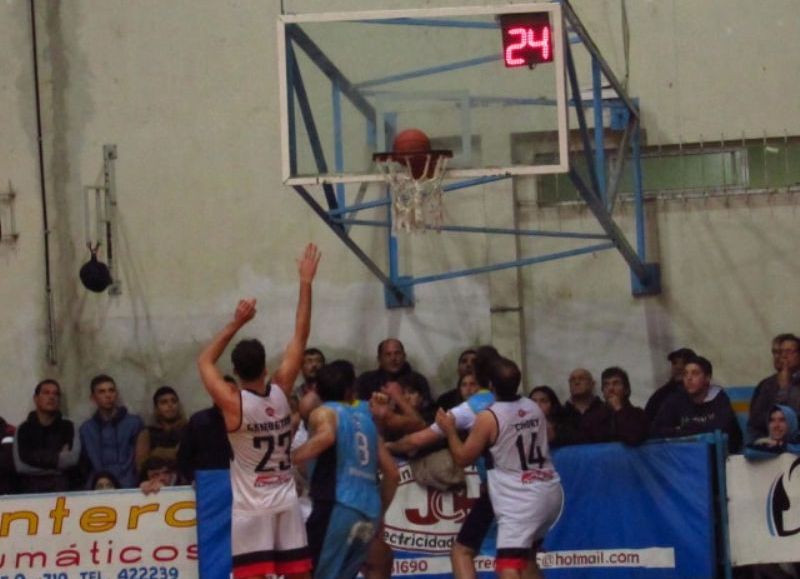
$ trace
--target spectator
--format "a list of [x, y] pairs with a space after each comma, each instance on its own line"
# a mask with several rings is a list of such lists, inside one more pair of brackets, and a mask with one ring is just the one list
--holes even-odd
[[788, 406], [776, 405], [770, 410], [767, 426], [768, 435], [752, 442], [745, 447], [744, 454], [747, 459], [754, 460], [760, 460], [768, 458], [773, 458], [784, 452], [790, 452], [794, 454], [800, 454], [800, 440], [798, 440], [798, 417], [794, 410]]
[[419, 383], [419, 387], [424, 394], [426, 400], [431, 400], [430, 388], [427, 380], [424, 376], [413, 370], [406, 360], [406, 354], [402, 342], [394, 338], [388, 338], [379, 344], [377, 357], [379, 365], [377, 369], [362, 373], [358, 378], [356, 384], [359, 400], [370, 400], [373, 393], [378, 392], [388, 381], [395, 381], [402, 376], [408, 376], [413, 380]]
[[712, 432], [719, 430], [728, 435], [728, 447], [731, 453], [738, 453], [742, 447], [742, 434], [729, 398], [720, 386], [711, 384], [713, 368], [711, 364], [705, 357], [697, 356], [687, 361], [684, 372], [684, 390], [675, 393], [665, 401], [651, 426], [651, 435], [655, 437], [679, 437]]
[[304, 352], [303, 360], [301, 368], [301, 372], [303, 379], [303, 383], [295, 389], [294, 395], [300, 401], [308, 392], [316, 390], [317, 373], [325, 364], [325, 357], [321, 350], [314, 348], [307, 348]]
[[779, 340], [777, 350], [773, 349], [773, 365], [778, 372], [762, 380], [757, 387], [751, 399], [747, 428], [749, 441], [767, 436], [766, 427], [770, 410], [774, 405], [779, 404], [789, 406], [796, 412], [800, 411], [800, 338], [790, 334], [783, 334], [775, 338], [774, 343]]
[[468, 373], [460, 377], [458, 385], [459, 394], [464, 401], [480, 390], [480, 384], [478, 383], [477, 376], [473, 373]]
[[90, 478], [88, 486], [90, 490], [111, 490], [120, 488], [120, 484], [114, 475], [106, 471], [97, 471]]
[[458, 383], [456, 387], [440, 395], [436, 402], [436, 406], [446, 411], [458, 405], [468, 398], [461, 393], [461, 381], [465, 375], [474, 373], [474, 363], [478, 353], [473, 349], [466, 349], [459, 355], [457, 371], [458, 375]]
[[15, 433], [15, 427], [7, 423], [4, 418], [0, 417], [0, 495], [11, 494], [17, 492], [17, 477], [13, 457], [13, 448]]
[[[183, 479], [189, 483], [194, 482], [196, 471], [201, 470], [229, 470], [232, 453], [221, 410], [214, 405], [192, 414], [182, 436], [177, 455], [177, 468]], [[223, 378], [233, 389], [237, 388], [236, 381], [232, 376], [227, 375]]]
[[562, 420], [563, 408], [556, 394], [553, 389], [546, 385], [541, 385], [534, 388], [528, 396], [539, 405], [547, 420], [548, 442], [554, 445], [558, 444], [557, 439]]
[[670, 378], [667, 382], [654, 392], [646, 403], [645, 410], [648, 420], [652, 422], [665, 400], [674, 393], [683, 390], [683, 372], [687, 360], [696, 356], [693, 350], [684, 347], [671, 352], [667, 357], [671, 365], [671, 373]]
[[163, 486], [175, 486], [178, 481], [178, 475], [174, 461], [160, 456], [151, 456], [145, 462], [142, 468], [143, 475], [139, 486], [144, 494], [148, 494], [157, 493]]
[[145, 461], [152, 456], [158, 456], [174, 461], [177, 455], [179, 445], [187, 423], [180, 402], [177, 392], [170, 386], [162, 386], [157, 389], [152, 398], [154, 410], [153, 414], [154, 422], [139, 433], [136, 445], [136, 460], [137, 468], [141, 469]]
[[557, 443], [561, 445], [587, 443], [589, 439], [584, 430], [584, 422], [596, 420], [592, 415], [599, 412], [604, 412], [604, 406], [602, 400], [595, 395], [595, 382], [590, 372], [582, 368], [576, 368], [569, 375], [570, 399], [564, 404], [562, 428], [557, 433]]
[[631, 445], [641, 444], [648, 437], [648, 419], [644, 410], [633, 406], [630, 401], [631, 387], [627, 372], [619, 367], [605, 368], [601, 375], [601, 389], [605, 402], [603, 406], [595, 412], [586, 415], [581, 426], [586, 442], [621, 442]]
[[129, 413], [125, 407], [119, 404], [118, 393], [115, 381], [109, 375], [101, 374], [93, 378], [90, 384], [92, 400], [98, 408], [95, 414], [80, 426], [80, 440], [85, 461], [91, 473], [106, 470], [112, 473], [119, 481], [122, 488], [137, 488], [138, 480], [135, 462], [135, 449], [137, 437], [143, 429], [143, 423], [140, 417]]
[[36, 385], [33, 398], [35, 409], [19, 427], [14, 444], [14, 462], [19, 477], [20, 489], [26, 493], [64, 492], [74, 486], [75, 471], [80, 455], [80, 442], [72, 422], [62, 417], [60, 410], [61, 391], [59, 383], [52, 379], [46, 379]]

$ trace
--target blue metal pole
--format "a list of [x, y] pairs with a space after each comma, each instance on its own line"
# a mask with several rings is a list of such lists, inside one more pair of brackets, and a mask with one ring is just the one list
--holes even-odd
[[634, 120], [635, 124], [632, 141], [634, 184], [635, 216], [636, 227], [637, 255], [642, 262], [646, 262], [646, 253], [645, 218], [643, 192], [643, 183], [641, 165], [640, 134], [639, 123]]
[[606, 187], [605, 154], [604, 145], [604, 130], [603, 113], [602, 90], [602, 78], [600, 65], [597, 57], [593, 55], [592, 58], [593, 100], [595, 145], [594, 152], [595, 170], [597, 177], [597, 182], [598, 192], [605, 205], [608, 206]]
[[513, 268], [556, 260], [579, 255], [615, 248], [614, 243], [604, 243], [576, 249], [539, 256], [517, 260], [486, 266], [415, 278], [406, 278], [399, 280], [397, 284], [399, 287], [416, 285], [449, 279]]
[[[611, 240], [610, 235], [599, 233], [590, 233], [568, 232], [537, 230], [528, 230], [505, 228], [493, 228], [453, 225], [451, 226], [427, 226], [423, 229], [431, 231], [441, 231], [453, 233], [468, 233], [491, 234], [535, 237], [558, 238], [590, 240]], [[349, 225], [371, 226], [378, 227], [387, 227], [392, 224], [388, 221], [356, 219], [337, 219], [334, 214], [347, 212], [347, 208], [343, 210], [329, 211], [328, 214], [333, 222]]]
[[[334, 166], [336, 171], [340, 173], [344, 172], [342, 119], [341, 98], [341, 92], [336, 81], [332, 81], [332, 101], [334, 152]], [[346, 204], [345, 189], [343, 183], [337, 183], [335, 186], [337, 200], [340, 207], [342, 207]]]

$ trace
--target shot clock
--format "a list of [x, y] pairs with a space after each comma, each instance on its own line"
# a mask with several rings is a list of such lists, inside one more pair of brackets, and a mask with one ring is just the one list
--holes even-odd
[[531, 67], [536, 64], [553, 62], [553, 54], [552, 31], [548, 13], [527, 13], [523, 14], [506, 14], [499, 17], [502, 32], [503, 60], [506, 67], [510, 68], [524, 66]]

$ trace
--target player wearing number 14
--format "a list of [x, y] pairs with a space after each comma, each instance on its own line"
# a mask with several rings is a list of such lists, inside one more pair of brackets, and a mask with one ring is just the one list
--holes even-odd
[[263, 345], [256, 339], [241, 340], [231, 354], [234, 371], [240, 380], [241, 388], [230, 385], [216, 366], [216, 362], [237, 332], [256, 316], [256, 299], [240, 300], [233, 318], [203, 351], [198, 359], [198, 366], [203, 383], [222, 413], [233, 452], [230, 473], [233, 499], [231, 519], [231, 537], [233, 560], [233, 574], [235, 578], [259, 578], [268, 575], [282, 575], [295, 578], [308, 578], [311, 567], [306, 534], [294, 481], [289, 453], [291, 438], [291, 412], [288, 400], [303, 361], [303, 356], [310, 330], [311, 302], [311, 287], [319, 259], [317, 248], [310, 243], [298, 263], [300, 286], [294, 334], [285, 351], [279, 369], [267, 380], [266, 355]]
[[563, 490], [549, 454], [545, 416], [536, 403], [517, 394], [520, 382], [520, 372], [514, 361], [501, 359], [494, 362], [491, 369], [491, 387], [495, 394], [496, 402], [477, 415], [476, 422], [467, 439], [462, 443], [458, 436], [452, 416], [440, 411], [436, 419], [437, 423], [447, 435], [449, 447], [456, 463], [460, 465], [468, 465], [487, 448], [491, 459], [487, 461], [489, 494], [498, 524], [496, 571], [500, 578], [519, 578], [527, 567], [526, 577], [541, 577], [530, 550], [540, 541], [559, 516], [563, 502]]

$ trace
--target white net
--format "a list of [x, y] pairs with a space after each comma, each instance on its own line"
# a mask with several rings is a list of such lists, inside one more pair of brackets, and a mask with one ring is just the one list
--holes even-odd
[[443, 198], [442, 183], [449, 153], [433, 152], [412, 155], [381, 155], [376, 160], [387, 182], [392, 202], [393, 229], [397, 232], [415, 232], [440, 229], [443, 222]]

